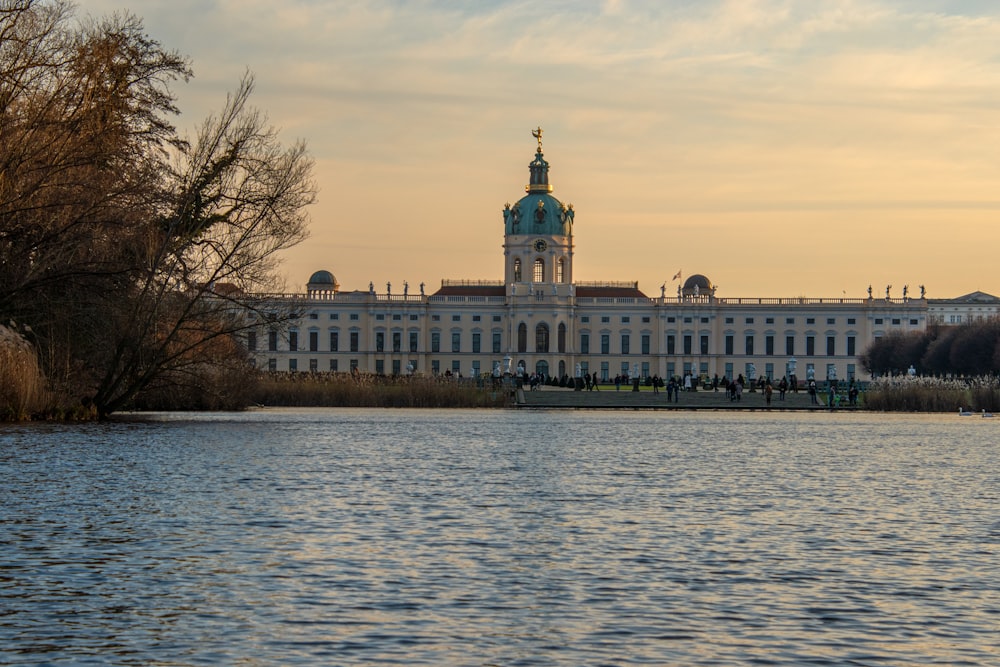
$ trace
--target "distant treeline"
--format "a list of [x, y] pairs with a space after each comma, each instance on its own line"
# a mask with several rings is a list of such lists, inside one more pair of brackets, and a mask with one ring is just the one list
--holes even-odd
[[861, 356], [862, 367], [875, 376], [906, 373], [911, 366], [918, 375], [976, 377], [981, 376], [1000, 375], [1000, 321], [992, 319], [984, 322], [957, 326], [933, 326], [922, 332], [891, 333], [874, 341]]

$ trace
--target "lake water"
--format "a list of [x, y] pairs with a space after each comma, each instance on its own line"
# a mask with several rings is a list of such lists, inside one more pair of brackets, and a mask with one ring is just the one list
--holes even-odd
[[243, 414], [163, 415], [132, 423], [6, 426], [0, 431], [0, 664], [9, 665], [932, 665], [1000, 665], [1000, 418], [863, 414], [346, 410], [276, 410]]

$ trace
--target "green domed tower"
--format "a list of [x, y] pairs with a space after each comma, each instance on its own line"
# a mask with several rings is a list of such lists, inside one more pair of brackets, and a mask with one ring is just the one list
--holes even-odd
[[572, 257], [573, 253], [572, 232], [574, 213], [573, 206], [564, 204], [550, 194], [553, 189], [548, 180], [549, 163], [545, 160], [542, 148], [542, 128], [531, 131], [537, 142], [537, 151], [529, 167], [530, 178], [526, 190], [527, 194], [513, 205], [506, 204], [503, 211], [505, 226], [505, 281], [508, 286], [525, 283], [572, 284]]

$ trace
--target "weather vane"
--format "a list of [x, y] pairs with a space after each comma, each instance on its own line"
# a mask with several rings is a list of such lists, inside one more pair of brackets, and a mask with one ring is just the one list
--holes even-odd
[[536, 129], [531, 131], [532, 136], [537, 139], [538, 145], [538, 152], [541, 153], [542, 151], [542, 137], [543, 131], [540, 126]]

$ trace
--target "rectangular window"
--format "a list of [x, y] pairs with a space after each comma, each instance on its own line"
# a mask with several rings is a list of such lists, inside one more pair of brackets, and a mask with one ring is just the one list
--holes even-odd
[[401, 314], [393, 314], [392, 318], [394, 322], [395, 321], [401, 321], [402, 317]]
[[675, 355], [675, 335], [669, 333], [666, 338], [667, 354], [671, 355]]
[[268, 360], [268, 370], [274, 372], [272, 371], [276, 371], [277, 367], [277, 361], [275, 358], [271, 358], [269, 359]]
[[414, 331], [409, 332], [409, 352], [418, 352], [418, 347], [419, 339], [418, 332]]
[[602, 360], [600, 368], [600, 377], [602, 381], [607, 381], [610, 379], [609, 374], [609, 362]]
[[795, 322], [795, 318], [789, 317], [787, 318], [786, 319], [786, 324], [789, 325], [793, 325]]
[[827, 318], [826, 322], [828, 326], [829, 325], [835, 325], [835, 318]]
[[734, 335], [725, 335], [725, 354], [730, 356], [734, 354]]
[[330, 314], [329, 315], [329, 319], [332, 320], [339, 320], [339, 314], [337, 313], [332, 313]]
[[247, 331], [247, 347], [248, 351], [255, 352], [257, 348], [257, 331]]
[[452, 332], [451, 351], [455, 353], [461, 352], [461, 332]]
[[705, 355], [709, 354], [709, 335], [700, 335], [700, 354]]
[[318, 360], [314, 358], [310, 359], [309, 360], [309, 371], [315, 373], [318, 369]]
[[609, 323], [610, 321], [610, 317], [608, 316], [602, 316], [601, 318], [601, 322], [604, 323]]
[[392, 359], [392, 374], [398, 376], [401, 372], [401, 360], [397, 359]]
[[580, 352], [582, 354], [590, 354], [589, 343], [589, 333], [581, 333]]
[[452, 374], [456, 375], [460, 374], [461, 367], [460, 364], [460, 360], [452, 360]]
[[385, 336], [384, 332], [375, 332], [375, 344], [376, 352], [383, 352], [384, 350]]
[[352, 321], [358, 321], [359, 319], [359, 314], [357, 313], [351, 313], [348, 318]]
[[688, 355], [692, 354], [692, 345], [693, 343], [691, 334], [685, 334], [683, 337], [683, 354]]
[[650, 352], [650, 336], [647, 334], [642, 334], [641, 339], [641, 353], [647, 356]]
[[410, 321], [417, 321], [418, 319], [418, 315], [417, 315], [413, 314], [415, 315], [410, 315], [409, 318]]
[[330, 359], [329, 362], [329, 370], [332, 372], [337, 372], [338, 370], [338, 360], [336, 359]]
[[291, 372], [295, 372], [298, 370], [297, 365], [297, 359], [293, 358], [289, 360], [289, 371]]
[[815, 318], [807, 318], [806, 321], [807, 324], [812, 325], [810, 324], [815, 324]]
[[621, 322], [624, 323], [630, 323], [630, 317], [628, 316], [622, 316], [621, 318]]
[[335, 352], [339, 350], [339, 331], [330, 331], [330, 351]]
[[318, 351], [319, 346], [318, 343], [318, 339], [319, 331], [309, 331], [309, 351], [313, 352]]
[[377, 359], [375, 362], [375, 373], [380, 375], [384, 374], [384, 359]]
[[349, 362], [349, 368], [352, 373], [358, 369], [359, 367], [359, 360], [357, 359], [350, 359]]
[[298, 350], [298, 333], [295, 331], [289, 331], [289, 351], [294, 352]]
[[590, 317], [588, 316], [582, 316], [581, 319], [581, 323], [589, 323], [590, 321]]
[[883, 319], [881, 318], [875, 318], [874, 323], [877, 325], [882, 325], [883, 323]]
[[601, 354], [610, 354], [610, 334], [601, 334]]
[[650, 323], [651, 319], [651, 318], [647, 316], [643, 316], [645, 317], [642, 317], [642, 322], [645, 323]]
[[392, 348], [393, 352], [397, 353], [401, 352], [401, 344], [402, 332], [392, 332]]
[[768, 317], [765, 319], [765, 323], [768, 324], [773, 324], [774, 322], [774, 318], [772, 317]]
[[826, 351], [827, 356], [835, 356], [835, 336], [827, 336], [827, 353]]
[[502, 321], [502, 317], [499, 315], [496, 315], [492, 316], [492, 321], [495, 322], [500, 322]]
[[268, 351], [277, 351], [278, 339], [278, 332], [273, 330], [268, 332]]
[[650, 377], [650, 366], [649, 362], [642, 362], [641, 367], [641, 375], [644, 379]]
[[475, 331], [472, 335], [472, 353], [481, 353], [481, 334]]
[[847, 336], [847, 356], [856, 356], [856, 340], [855, 336]]
[[734, 322], [734, 318], [732, 317], [726, 317], [725, 319], [725, 323], [728, 324], [733, 324]]
[[795, 352], [795, 338], [792, 334], [786, 337], [786, 350], [785, 354], [789, 356], [794, 356]]
[[810, 335], [806, 337], [806, 356], [815, 356], [815, 337]]
[[765, 354], [769, 356], [774, 356], [774, 335], [765, 335]]
[[349, 335], [349, 343], [351, 352], [359, 352], [359, 332], [355, 331], [351, 331]]
[[754, 335], [746, 335], [745, 342], [745, 354], [749, 356], [754, 354]]
[[624, 354], [630, 354], [630, 338], [629, 334], [621, 334], [621, 352], [624, 356]]
[[455, 322], [460, 322], [461, 320], [461, 315], [453, 315], [452, 317], [452, 321]]
[[440, 375], [440, 360], [431, 360], [431, 369], [432, 375]]
[[385, 315], [383, 314], [377, 314], [376, 316], [376, 320], [379, 321], [384, 321], [385, 317]]
[[436, 332], [431, 332], [431, 353], [440, 353], [440, 332]]
[[480, 322], [481, 320], [481, 316], [479, 315], [473, 315], [472, 317], [472, 321], [475, 322]]
[[494, 331], [492, 334], [492, 351], [494, 354], [498, 354], [501, 352], [502, 340], [502, 332]]
[[745, 323], [748, 324], [753, 324], [754, 322], [754, 318], [752, 317], [749, 317], [745, 318]]

